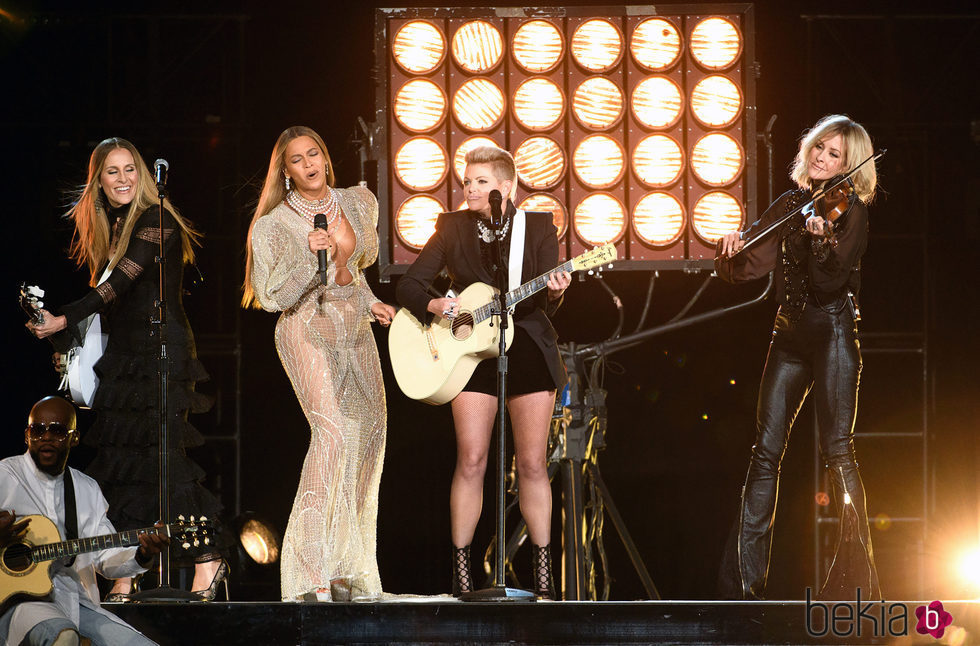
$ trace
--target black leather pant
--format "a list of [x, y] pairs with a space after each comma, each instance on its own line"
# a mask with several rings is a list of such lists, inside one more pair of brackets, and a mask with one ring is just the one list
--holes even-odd
[[732, 599], [763, 599], [767, 581], [780, 466], [794, 421], [808, 393], [813, 393], [821, 456], [830, 476], [841, 522], [834, 562], [819, 597], [855, 600], [855, 588], [862, 588], [862, 598], [881, 598], [874, 562], [863, 485], [855, 458], [853, 436], [859, 380], [862, 363], [854, 315], [846, 296], [828, 307], [808, 302], [799, 321], [792, 321], [781, 311], [777, 314], [772, 339], [762, 379], [757, 410], [757, 434], [742, 496], [740, 512], [726, 546], [719, 578], [720, 596]]

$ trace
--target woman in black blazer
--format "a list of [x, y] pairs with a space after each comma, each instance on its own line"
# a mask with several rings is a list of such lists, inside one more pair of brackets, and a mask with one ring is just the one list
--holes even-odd
[[[551, 488], [547, 473], [546, 452], [556, 389], [564, 386], [567, 376], [557, 346], [557, 336], [548, 317], [556, 310], [571, 279], [568, 272], [554, 272], [548, 279], [548, 289], [518, 304], [513, 317], [515, 335], [509, 353], [507, 404], [512, 423], [518, 473], [520, 506], [532, 543], [535, 593], [544, 598], [554, 598], [550, 554]], [[439, 215], [434, 233], [396, 288], [397, 300], [425, 325], [436, 315], [454, 317], [459, 311], [459, 298], [432, 298], [426, 289], [445, 267], [458, 293], [476, 281], [496, 286], [507, 279], [508, 267], [498, 267], [491, 243], [499, 235], [502, 257], [506, 266], [516, 209], [512, 200], [516, 187], [516, 169], [512, 156], [504, 150], [489, 146], [472, 149], [466, 156], [464, 187], [468, 209]], [[482, 509], [483, 488], [491, 435], [497, 411], [496, 361], [482, 361], [461, 393], [451, 401], [458, 449], [450, 499], [453, 552], [453, 595], [473, 590], [470, 566], [470, 546]], [[558, 234], [549, 214], [527, 213], [521, 283], [547, 272], [558, 264]], [[503, 227], [497, 232], [488, 227], [490, 212], [489, 193], [495, 189], [507, 198]]]

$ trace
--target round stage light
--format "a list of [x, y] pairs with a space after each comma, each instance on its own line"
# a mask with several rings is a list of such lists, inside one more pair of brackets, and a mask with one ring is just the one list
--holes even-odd
[[518, 122], [531, 131], [548, 130], [560, 122], [565, 110], [565, 98], [561, 90], [554, 82], [546, 78], [536, 77], [527, 80], [520, 84], [513, 97], [513, 105], [514, 115]]
[[619, 181], [625, 169], [625, 152], [622, 145], [607, 135], [600, 134], [588, 136], [579, 143], [573, 155], [573, 167], [578, 178], [589, 187], [598, 189], [611, 187]]
[[413, 132], [422, 132], [430, 130], [440, 124], [447, 112], [447, 97], [441, 88], [431, 81], [427, 79], [416, 78], [407, 82], [397, 91], [394, 101], [394, 113], [397, 120], [402, 126]]
[[456, 92], [453, 97], [452, 107], [454, 116], [461, 126], [473, 131], [487, 131], [493, 129], [503, 117], [505, 104], [503, 92], [495, 83], [483, 78], [474, 78], [463, 84]]
[[551, 212], [553, 215], [553, 222], [558, 231], [558, 238], [561, 239], [565, 234], [567, 227], [567, 220], [565, 208], [556, 198], [546, 193], [535, 193], [526, 197], [520, 204], [518, 208], [528, 211], [540, 211]]
[[392, 53], [396, 63], [409, 73], [422, 74], [433, 70], [440, 65], [445, 56], [446, 50], [446, 42], [443, 33], [436, 27], [428, 22], [417, 20], [406, 23], [395, 34], [392, 45]]
[[639, 66], [649, 71], [662, 71], [671, 67], [679, 60], [681, 52], [681, 37], [675, 25], [671, 22], [662, 18], [649, 18], [638, 25], [631, 36], [630, 45], [630, 50], [634, 59]]
[[710, 244], [714, 244], [723, 235], [732, 231], [739, 230], [743, 222], [744, 213], [741, 205], [731, 194], [721, 191], [715, 191], [703, 195], [696, 203], [692, 211], [692, 223], [694, 231], [701, 239]]
[[626, 212], [621, 202], [613, 196], [606, 193], [593, 193], [581, 201], [574, 210], [573, 219], [573, 226], [578, 237], [587, 244], [598, 246], [617, 241], [622, 237], [626, 228]]
[[483, 146], [489, 146], [500, 147], [496, 142], [488, 137], [482, 136], [474, 136], [465, 140], [456, 151], [454, 157], [454, 170], [459, 181], [462, 182], [465, 172], [465, 168], [466, 164], [465, 159], [466, 154], [472, 149]]
[[634, 231], [643, 242], [653, 246], [667, 246], [673, 244], [683, 235], [685, 226], [683, 207], [675, 196], [662, 192], [654, 192], [646, 195], [634, 206], [632, 219]]
[[439, 214], [445, 211], [443, 205], [436, 199], [428, 195], [415, 195], [404, 201], [397, 209], [395, 215], [395, 231], [403, 243], [410, 248], [420, 250], [425, 244], [434, 232], [437, 218]]
[[591, 19], [581, 24], [574, 32], [571, 41], [571, 52], [576, 62], [585, 69], [592, 72], [605, 72], [617, 64], [623, 55], [623, 37], [619, 29], [609, 21], [604, 19]]
[[271, 565], [276, 563], [280, 556], [280, 542], [278, 532], [268, 523], [264, 521], [252, 512], [248, 512], [236, 519], [240, 544], [249, 558], [256, 563], [262, 565]]
[[690, 48], [692, 56], [701, 66], [710, 70], [720, 70], [729, 67], [739, 58], [742, 48], [741, 36], [736, 26], [729, 20], [719, 17], [710, 17], [697, 24], [691, 33], [690, 40]]
[[661, 76], [652, 76], [643, 80], [634, 88], [631, 98], [631, 106], [634, 115], [640, 123], [650, 128], [664, 128], [669, 127], [676, 123], [680, 117], [683, 103], [682, 94], [679, 86], [669, 78]]
[[604, 76], [593, 76], [582, 82], [574, 92], [572, 100], [573, 113], [580, 124], [587, 128], [594, 130], [603, 130], [609, 128], [619, 121], [624, 111], [624, 98], [622, 90], [614, 83]]
[[742, 96], [739, 87], [727, 77], [714, 75], [706, 77], [697, 83], [691, 94], [691, 107], [695, 117], [700, 123], [708, 127], [722, 127], [731, 124], [739, 116], [742, 106]]
[[503, 40], [499, 29], [489, 22], [482, 20], [475, 20], [463, 24], [453, 36], [451, 46], [453, 57], [457, 64], [466, 71], [473, 73], [485, 73], [497, 66], [502, 59], [503, 49]]
[[660, 134], [652, 134], [641, 140], [634, 149], [632, 161], [634, 171], [640, 181], [648, 186], [657, 188], [672, 184], [680, 177], [684, 163], [684, 154], [682, 148], [673, 138]]
[[723, 186], [731, 183], [738, 177], [742, 170], [744, 162], [744, 155], [741, 147], [737, 141], [727, 134], [715, 132], [706, 135], [697, 141], [692, 150], [691, 157], [691, 164], [695, 174], [703, 182], [712, 186]]
[[448, 168], [447, 154], [441, 145], [432, 138], [423, 136], [410, 139], [401, 146], [395, 155], [394, 164], [395, 174], [404, 185], [411, 190], [428, 190], [438, 185], [444, 178]]
[[520, 67], [533, 74], [540, 74], [550, 71], [556, 67], [561, 60], [564, 50], [564, 42], [562, 34], [556, 26], [550, 22], [538, 19], [526, 22], [519, 27], [512, 40], [512, 49], [515, 60]]
[[560, 145], [554, 140], [545, 136], [534, 136], [527, 139], [519, 145], [514, 154], [515, 162], [519, 179], [528, 187], [535, 190], [543, 190], [551, 188], [561, 180], [565, 172], [566, 162], [564, 153]]

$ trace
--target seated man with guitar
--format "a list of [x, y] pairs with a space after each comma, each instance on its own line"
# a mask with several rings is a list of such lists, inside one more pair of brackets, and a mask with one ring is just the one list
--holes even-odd
[[[115, 531], [105, 514], [108, 506], [95, 480], [66, 465], [70, 449], [78, 444], [75, 408], [61, 397], [45, 397], [32, 407], [25, 433], [27, 453], [0, 460], [0, 643], [60, 646], [79, 643], [79, 635], [99, 644], [145, 645], [154, 643], [117, 617], [100, 608], [96, 571], [110, 578], [129, 577], [144, 571], [170, 540], [165, 534], [142, 530], [112, 535]], [[69, 540], [58, 543], [62, 535]], [[120, 547], [139, 543], [139, 547]]]

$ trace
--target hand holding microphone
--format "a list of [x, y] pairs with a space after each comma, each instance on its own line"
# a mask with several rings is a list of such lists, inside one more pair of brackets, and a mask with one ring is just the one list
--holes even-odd
[[[310, 247], [312, 251], [315, 248], [318, 260], [318, 274], [322, 285], [327, 285], [327, 251], [330, 247], [329, 237], [326, 233], [328, 227], [326, 215], [318, 212], [314, 217], [314, 230], [310, 235]], [[327, 235], [327, 247], [322, 247], [322, 238]], [[314, 238], [320, 238], [320, 241], [314, 243]], [[319, 234], [318, 231], [323, 231], [323, 234]]]

